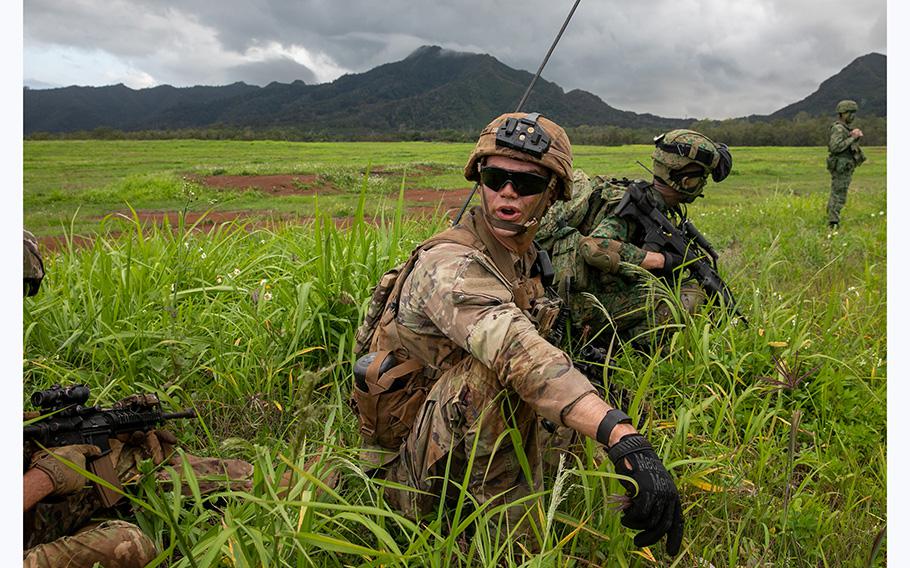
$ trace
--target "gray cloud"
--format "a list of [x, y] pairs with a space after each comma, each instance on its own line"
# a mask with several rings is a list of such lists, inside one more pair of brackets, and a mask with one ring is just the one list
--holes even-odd
[[[64, 49], [105, 53], [122, 61], [135, 75], [174, 85], [215, 84], [239, 80], [261, 85], [274, 72], [273, 80], [330, 80], [345, 72], [359, 72], [402, 58], [421, 45], [434, 44], [451, 50], [488, 53], [510, 66], [534, 72], [570, 8], [570, 3], [470, 0], [383, 1], [273, 0], [211, 2], [207, 0], [82, 0], [78, 2], [31, 0], [24, 5], [25, 75], [48, 84], [56, 80], [41, 69], [29, 67], [29, 49]], [[816, 0], [754, 0], [750, 2], [656, 0], [639, 2], [584, 0], [543, 74], [567, 90], [578, 88], [593, 92], [609, 104], [622, 109], [677, 117], [720, 118], [770, 112], [807, 96], [823, 81], [859, 56], [874, 51], [886, 53], [886, 0], [857, 2]]]
[[255, 85], [264, 86], [274, 81], [282, 83], [290, 83], [296, 80], [301, 80], [308, 84], [313, 84], [317, 82], [316, 77], [311, 70], [288, 57], [284, 57], [261, 62], [246, 63], [229, 68], [224, 71], [225, 83], [240, 81]]

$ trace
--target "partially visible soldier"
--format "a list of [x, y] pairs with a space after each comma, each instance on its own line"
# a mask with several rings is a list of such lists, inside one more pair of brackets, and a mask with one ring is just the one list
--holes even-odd
[[[154, 543], [136, 525], [120, 520], [92, 521], [100, 512], [111, 512], [108, 498], [76, 470], [62, 460], [70, 462], [84, 470], [90, 460], [101, 453], [99, 448], [89, 444], [45, 449], [24, 447], [26, 469], [23, 479], [24, 523], [24, 568], [90, 568], [97, 563], [106, 568], [141, 568], [153, 560], [157, 553]], [[145, 433], [139, 432], [109, 440], [111, 451], [109, 455], [113, 469], [121, 483], [135, 482], [139, 477], [139, 462], [148, 458], [157, 465], [166, 462], [177, 467], [182, 463], [175, 451], [177, 440], [172, 434], [162, 429]], [[204, 458], [185, 454], [200, 483], [200, 488], [205, 494], [224, 486], [227, 479], [232, 486], [249, 487], [253, 466], [243, 460]], [[25, 296], [37, 295], [45, 272], [37, 241], [30, 232], [24, 231], [24, 254], [23, 275]], [[147, 396], [134, 395], [120, 402], [127, 404], [156, 403]], [[160, 471], [157, 477], [167, 483], [166, 476]]]
[[[640, 224], [615, 214], [628, 190], [640, 187], [649, 203], [672, 221], [685, 218], [687, 210], [683, 206], [702, 196], [710, 175], [716, 183], [726, 178], [732, 166], [732, 157], [726, 145], [716, 143], [703, 134], [689, 130], [674, 130], [656, 137], [653, 154], [653, 180], [617, 180], [599, 176], [592, 179], [579, 170], [574, 173], [575, 194], [570, 202], [554, 206], [545, 216], [538, 237], [541, 246], [549, 251], [556, 271], [559, 294], [568, 300], [573, 328], [585, 341], [603, 331], [613, 330], [622, 341], [631, 341], [641, 348], [648, 348], [654, 338], [650, 332], [671, 320], [672, 314], [667, 302], [660, 301], [660, 288], [654, 286], [641, 269], [647, 270], [673, 284], [683, 259], [673, 252], [661, 251], [652, 243], [646, 242], [647, 237]], [[680, 284], [680, 300], [684, 308], [691, 313], [706, 300], [706, 293], [696, 282], [690, 281]], [[609, 333], [597, 335], [606, 343], [614, 336]]]
[[683, 527], [681, 502], [673, 480], [646, 439], [638, 433], [624, 413], [606, 403], [565, 354], [545, 339], [559, 307], [545, 297], [541, 279], [542, 266], [533, 239], [545, 212], [557, 200], [569, 199], [572, 189], [572, 152], [568, 137], [560, 126], [536, 113], [509, 113], [496, 118], [483, 130], [463, 172], [467, 180], [480, 182], [482, 206], [474, 207], [460, 224], [420, 244], [400, 271], [386, 274], [377, 287], [365, 322], [358, 334], [358, 346], [368, 345], [370, 353], [355, 365], [355, 396], [365, 443], [381, 450], [367, 455], [387, 478], [413, 490], [386, 489], [386, 500], [413, 519], [429, 514], [446, 494], [444, 506], [459, 494], [458, 484], [466, 478], [466, 489], [478, 504], [506, 505], [509, 527], [527, 532], [529, 496], [542, 489], [542, 468], [538, 428], [539, 416], [594, 439], [606, 446], [617, 472], [633, 478], [638, 485], [623, 481], [632, 499], [621, 520], [625, 526], [641, 531], [633, 541], [643, 547], [667, 538], [667, 551], [673, 556], [680, 549]]
[[24, 296], [33, 296], [37, 294], [45, 274], [43, 262], [38, 248], [38, 244], [37, 240], [33, 234], [27, 230], [23, 230], [23, 248], [24, 246], [23, 267]]
[[829, 199], [827, 207], [827, 217], [829, 228], [836, 230], [839, 226], [840, 220], [840, 213], [845, 204], [854, 169], [863, 163], [867, 159], [859, 143], [864, 133], [858, 128], [849, 128], [859, 107], [854, 100], [842, 100], [836, 105], [837, 119], [830, 128], [828, 147], [829, 154], [826, 162], [827, 168], [831, 176], [831, 186]]

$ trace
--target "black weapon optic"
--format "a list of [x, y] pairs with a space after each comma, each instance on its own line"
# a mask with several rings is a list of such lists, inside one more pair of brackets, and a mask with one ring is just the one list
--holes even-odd
[[31, 396], [31, 402], [33, 406], [46, 410], [59, 408], [74, 405], [83, 405], [88, 401], [90, 390], [87, 386], [81, 384], [64, 387], [58, 384], [48, 389], [34, 392]]

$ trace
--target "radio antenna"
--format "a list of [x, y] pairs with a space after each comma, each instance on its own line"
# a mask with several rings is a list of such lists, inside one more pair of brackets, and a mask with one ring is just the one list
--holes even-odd
[[[520, 100], [514, 112], [519, 112], [529, 96], [537, 80], [540, 76], [549, 59], [575, 12], [575, 11], [581, 0], [576, 0], [545, 56], [538, 69]], [[453, 226], [458, 224], [477, 190], [479, 183], [475, 183], [470, 193], [452, 224]]]

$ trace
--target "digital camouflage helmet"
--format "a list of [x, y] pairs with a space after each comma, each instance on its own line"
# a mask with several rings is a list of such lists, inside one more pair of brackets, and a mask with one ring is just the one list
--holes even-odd
[[[709, 174], [715, 182], [721, 182], [728, 176], [732, 167], [732, 157], [728, 148], [725, 144], [716, 143], [706, 136], [691, 130], [678, 129], [662, 134], [655, 138], [655, 148], [652, 154], [654, 175], [687, 197], [688, 202], [701, 195]], [[688, 167], [694, 164], [701, 168]]]
[[858, 106], [856, 102], [852, 100], [841, 100], [836, 107], [836, 112], [839, 114], [858, 111]]

